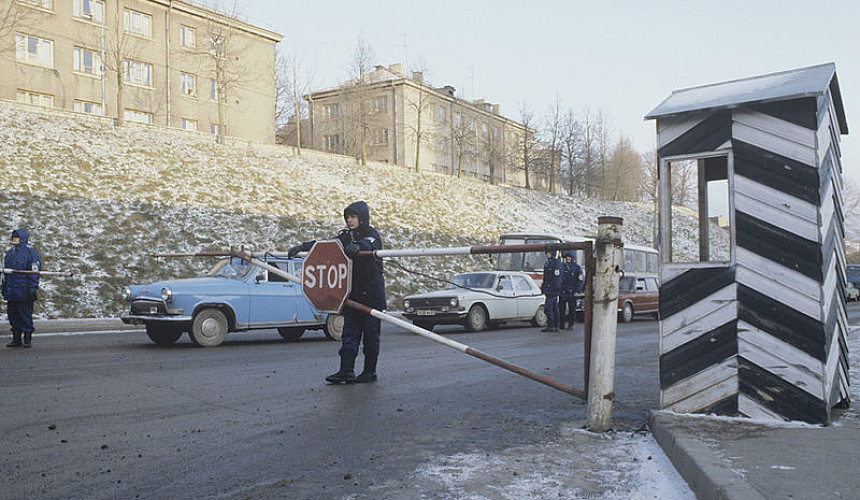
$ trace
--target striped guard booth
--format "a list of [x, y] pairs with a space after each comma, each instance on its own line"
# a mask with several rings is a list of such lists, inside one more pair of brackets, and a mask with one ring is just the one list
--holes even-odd
[[[656, 120], [661, 179], [660, 398], [662, 408], [687, 413], [705, 413], [830, 424], [834, 407], [849, 403], [847, 324], [844, 292], [846, 283], [842, 197], [840, 136], [849, 132], [834, 64], [823, 65], [676, 91], [645, 117]], [[700, 184], [722, 173], [727, 181], [729, 252], [717, 260], [704, 249], [693, 259], [673, 255], [671, 227], [671, 162], [686, 158], [698, 161]], [[709, 161], [717, 166], [702, 170]]]

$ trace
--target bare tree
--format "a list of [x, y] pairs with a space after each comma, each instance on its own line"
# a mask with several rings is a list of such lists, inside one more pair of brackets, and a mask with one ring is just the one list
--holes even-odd
[[349, 70], [352, 78], [343, 84], [340, 94], [341, 124], [346, 149], [346, 153], [357, 157], [362, 165], [366, 165], [369, 135], [372, 119], [372, 107], [370, 101], [370, 92], [371, 76], [373, 69], [373, 55], [371, 47], [363, 38], [359, 37], [355, 46], [349, 64]]
[[404, 106], [415, 115], [415, 121], [404, 116], [403, 121], [404, 128], [408, 130], [412, 138], [415, 149], [415, 172], [420, 171], [420, 155], [422, 147], [427, 144], [431, 131], [432, 123], [429, 127], [425, 119], [432, 107], [432, 100], [430, 94], [423, 86], [427, 84], [428, 72], [426, 63], [421, 63], [413, 72], [413, 80], [419, 85], [413, 92], [407, 87], [404, 91]]
[[[105, 27], [102, 31], [97, 42], [103, 49], [103, 71], [114, 73], [116, 88], [116, 125], [122, 127], [125, 122], [126, 83], [134, 82], [151, 86], [152, 72], [152, 66], [135, 60], [136, 55], [140, 52], [141, 37], [132, 35], [126, 25], [125, 13], [120, 3], [115, 2], [114, 25], [109, 28]], [[108, 112], [105, 108], [103, 112]]]
[[534, 118], [530, 107], [527, 102], [523, 101], [520, 106], [520, 122], [525, 129], [523, 135], [518, 138], [519, 143], [518, 148], [520, 152], [517, 168], [524, 172], [525, 188], [532, 189], [531, 176], [535, 167], [537, 142], [533, 132]]
[[604, 197], [614, 201], [635, 201], [641, 198], [641, 189], [644, 177], [644, 168], [641, 155], [634, 149], [627, 138], [622, 135], [608, 156], [605, 168]]
[[295, 145], [297, 153], [301, 155], [302, 141], [302, 122], [308, 115], [308, 103], [303, 97], [311, 92], [313, 84], [313, 69], [304, 63], [293, 49], [290, 53], [278, 52], [276, 56], [275, 88], [276, 94], [276, 128], [288, 127], [291, 123], [295, 128]]
[[583, 130], [573, 111], [569, 109], [563, 121], [561, 137], [561, 159], [565, 167], [564, 176], [567, 181], [567, 191], [569, 196], [573, 196], [577, 192], [581, 193], [585, 192], [584, 184], [585, 180], [578, 170], [581, 161], [583, 146]]
[[475, 120], [471, 113], [465, 113], [461, 110], [456, 112], [452, 120], [451, 137], [454, 149], [454, 154], [457, 161], [457, 178], [461, 177], [463, 169], [463, 162], [474, 158], [476, 146], [476, 138], [475, 133], [476, 127]]
[[556, 179], [559, 179], [562, 147], [562, 130], [563, 126], [562, 107], [560, 98], [557, 94], [555, 100], [551, 106], [547, 116], [544, 128], [545, 142], [546, 152], [548, 156], [546, 163], [546, 175], [548, 183], [548, 188], [550, 192], [556, 192]]
[[497, 174], [498, 168], [504, 168], [505, 159], [505, 155], [502, 132], [495, 126], [488, 126], [486, 130], [482, 130], [479, 139], [479, 149], [482, 161], [487, 165], [490, 183], [496, 183]]
[[32, 16], [35, 11], [22, 3], [21, 0], [4, 0], [1, 4], [9, 4], [0, 6], [0, 50], [4, 50], [15, 45], [15, 37], [11, 35]]
[[[217, 107], [217, 116], [218, 126], [216, 138], [219, 143], [223, 143], [226, 132], [226, 116], [229, 100], [242, 84], [251, 78], [252, 68], [242, 62], [241, 57], [247, 48], [240, 34], [231, 26], [215, 18], [207, 20], [205, 37], [208, 43], [208, 53], [212, 62], [211, 68]], [[224, 15], [234, 18], [238, 17], [237, 7], [238, 3], [234, 3], [233, 9]]]

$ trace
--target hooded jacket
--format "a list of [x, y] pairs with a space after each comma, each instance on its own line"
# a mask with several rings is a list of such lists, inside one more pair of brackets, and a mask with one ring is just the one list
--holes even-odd
[[[349, 297], [350, 299], [378, 310], [383, 310], [387, 308], [382, 258], [358, 257], [353, 259], [352, 284], [352, 291]], [[356, 201], [347, 206], [343, 212], [344, 221], [351, 212], [359, 217], [359, 226], [354, 230], [345, 229], [340, 231], [336, 237], [340, 241], [344, 248], [353, 243], [357, 245], [360, 250], [380, 250], [383, 245], [381, 237], [375, 228], [370, 225], [369, 207], [365, 201]], [[302, 251], [308, 251], [313, 246], [314, 241], [302, 242]], [[344, 310], [348, 313], [349, 309]]]
[[560, 294], [562, 287], [562, 265], [558, 257], [558, 251], [553, 251], [552, 256], [546, 260], [543, 270], [543, 279], [541, 287], [541, 291], [548, 296], [557, 296]]
[[[25, 228], [12, 231], [12, 237], [19, 236], [19, 243], [11, 247], [6, 253], [4, 260], [4, 268], [16, 270], [28, 270], [41, 271], [41, 262], [38, 252], [34, 249], [28, 246], [29, 233]], [[29, 301], [32, 293], [38, 291], [40, 280], [39, 275], [3, 274], [2, 292], [3, 298], [8, 301]]]
[[583, 278], [582, 268], [575, 262], [575, 255], [571, 252], [566, 252], [565, 257], [570, 256], [574, 259], [570, 263], [562, 262], [562, 287], [560, 296], [564, 298], [573, 298], [576, 293], [582, 292]]

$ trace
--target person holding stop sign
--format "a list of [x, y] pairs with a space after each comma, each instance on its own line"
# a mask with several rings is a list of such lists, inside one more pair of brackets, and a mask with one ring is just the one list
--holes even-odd
[[[377, 230], [370, 225], [369, 207], [365, 201], [355, 201], [345, 208], [343, 214], [347, 227], [335, 236], [341, 243], [347, 256], [353, 260], [352, 271], [352, 290], [349, 299], [380, 311], [386, 309], [386, 299], [382, 259], [377, 257], [367, 257], [355, 258], [359, 251], [382, 250], [382, 240]], [[377, 378], [376, 369], [380, 346], [381, 320], [349, 308], [344, 308], [344, 323], [340, 353], [340, 369], [335, 373], [325, 378], [331, 384], [376, 382]], [[310, 251], [316, 240], [290, 247], [288, 254], [291, 258], [302, 251]], [[364, 368], [361, 374], [355, 376], [354, 367], [360, 344], [363, 344]]]

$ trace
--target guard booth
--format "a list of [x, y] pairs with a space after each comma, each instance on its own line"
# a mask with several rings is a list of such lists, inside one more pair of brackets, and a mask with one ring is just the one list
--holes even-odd
[[675, 91], [644, 118], [656, 120], [659, 169], [660, 279], [660, 408], [686, 413], [705, 413], [830, 424], [833, 407], [849, 403], [847, 329], [844, 290], [846, 284], [843, 223], [840, 137], [849, 131], [833, 63]]

